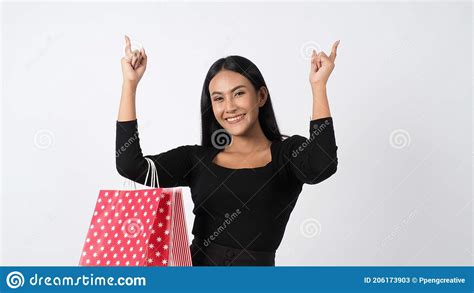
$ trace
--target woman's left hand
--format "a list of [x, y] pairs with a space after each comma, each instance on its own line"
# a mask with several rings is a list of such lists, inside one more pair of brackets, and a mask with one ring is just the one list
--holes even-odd
[[311, 85], [321, 85], [325, 86], [327, 83], [329, 77], [335, 66], [335, 61], [337, 53], [337, 48], [340, 42], [339, 40], [334, 43], [332, 47], [331, 54], [328, 56], [322, 51], [318, 53], [314, 48], [311, 58], [311, 68], [309, 78]]

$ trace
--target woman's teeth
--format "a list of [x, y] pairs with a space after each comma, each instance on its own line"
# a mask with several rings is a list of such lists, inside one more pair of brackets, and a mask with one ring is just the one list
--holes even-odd
[[231, 118], [227, 118], [226, 121], [230, 123], [236, 123], [242, 120], [245, 114], [244, 114]]

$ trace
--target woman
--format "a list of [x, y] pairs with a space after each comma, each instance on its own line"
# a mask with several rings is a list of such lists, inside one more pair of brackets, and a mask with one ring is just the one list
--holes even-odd
[[[242, 56], [229, 56], [218, 60], [211, 66], [204, 82], [201, 99], [202, 137], [201, 145], [184, 145], [156, 155], [143, 156], [139, 143], [135, 105], [135, 95], [137, 86], [145, 71], [147, 63], [147, 56], [144, 49], [132, 53], [129, 39], [126, 35], [126, 56], [121, 60], [123, 75], [123, 86], [117, 125], [116, 147], [117, 151], [116, 164], [119, 174], [141, 184], [151, 186], [151, 181], [146, 179], [148, 168], [147, 158], [152, 159], [156, 166], [160, 187], [190, 186], [194, 206], [195, 219], [192, 232], [194, 236], [191, 246], [193, 266], [220, 265], [275, 266], [275, 253], [283, 237], [286, 225], [304, 184], [318, 184], [336, 172], [338, 161], [334, 130], [326, 93], [327, 80], [334, 67], [338, 42], [334, 43], [330, 56], [313, 51], [309, 79], [312, 88], [313, 106], [309, 140], [299, 134], [282, 139], [273, 110], [269, 92], [261, 73], [252, 62]], [[227, 139], [222, 143], [222, 134]]]

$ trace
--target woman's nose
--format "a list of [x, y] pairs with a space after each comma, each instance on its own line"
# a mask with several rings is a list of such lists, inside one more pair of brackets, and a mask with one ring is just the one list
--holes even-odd
[[227, 113], [234, 112], [236, 109], [235, 104], [232, 98], [233, 97], [226, 99], [225, 102], [225, 110]]

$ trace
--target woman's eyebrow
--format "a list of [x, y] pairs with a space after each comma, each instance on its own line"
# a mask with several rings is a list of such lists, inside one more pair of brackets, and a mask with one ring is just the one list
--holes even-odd
[[[244, 85], [239, 85], [230, 90], [230, 92], [232, 92], [239, 88], [244, 87], [246, 86]], [[222, 94], [222, 93], [218, 91], [213, 91], [211, 95], [218, 94]]]

